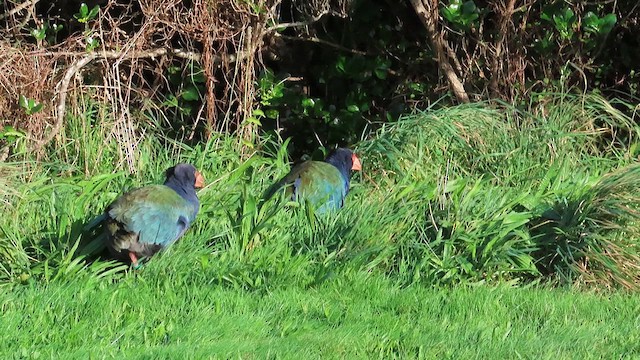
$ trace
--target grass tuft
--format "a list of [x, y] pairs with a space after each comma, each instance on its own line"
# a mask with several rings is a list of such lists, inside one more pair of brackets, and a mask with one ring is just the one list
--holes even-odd
[[632, 121], [608, 102], [594, 95], [581, 96], [541, 94], [541, 105], [524, 110], [505, 105], [470, 104], [418, 113], [381, 128], [375, 136], [356, 146], [365, 163], [365, 171], [355, 176], [345, 209], [329, 216], [317, 216], [309, 206], [292, 204], [281, 198], [264, 202], [262, 196], [267, 188], [289, 170], [285, 143], [266, 141], [256, 144], [252, 153], [243, 152], [235, 138], [220, 136], [193, 146], [165, 138], [150, 130], [141, 134], [134, 147], [128, 142], [123, 150], [114, 134], [119, 128], [99, 106], [88, 106], [83, 116], [70, 119], [58, 145], [53, 143], [50, 155], [36, 162], [26, 154], [14, 154], [14, 163], [3, 165], [0, 192], [9, 215], [0, 220], [0, 282], [13, 285], [31, 281], [56, 282], [83, 276], [116, 278], [126, 276], [123, 266], [94, 257], [100, 243], [82, 228], [121, 193], [138, 186], [162, 182], [164, 170], [178, 162], [191, 162], [202, 171], [209, 184], [199, 192], [201, 211], [193, 227], [175, 247], [151, 260], [140, 273], [155, 279], [169, 278], [178, 283], [207, 283], [263, 292], [292, 285], [310, 289], [344, 274], [373, 273], [391, 277], [400, 285], [523, 282], [537, 279], [627, 288], [637, 288], [636, 189], [638, 170], [630, 164], [636, 155], [638, 132]]

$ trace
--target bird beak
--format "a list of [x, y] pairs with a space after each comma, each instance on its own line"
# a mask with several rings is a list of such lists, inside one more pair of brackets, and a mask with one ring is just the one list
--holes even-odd
[[362, 168], [361, 162], [359, 158], [357, 157], [355, 153], [353, 154], [352, 155], [352, 166], [351, 170], [358, 171], [360, 171]]
[[194, 187], [198, 189], [203, 188], [205, 185], [205, 180], [202, 174], [198, 171], [196, 171], [195, 174], [195, 183]]

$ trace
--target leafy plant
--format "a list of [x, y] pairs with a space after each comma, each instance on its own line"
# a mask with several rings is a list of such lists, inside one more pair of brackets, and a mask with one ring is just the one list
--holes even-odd
[[583, 27], [585, 30], [587, 32], [595, 34], [599, 36], [603, 36], [607, 34], [612, 30], [616, 23], [617, 19], [615, 14], [608, 14], [601, 18], [592, 12], [588, 12], [583, 18]]
[[14, 127], [10, 126], [4, 126], [0, 132], [0, 140], [4, 140], [10, 143], [16, 142], [17, 138], [24, 137], [25, 137], [25, 133], [19, 130], [16, 130]]
[[100, 9], [99, 5], [94, 6], [90, 11], [87, 6], [86, 3], [82, 3], [80, 7], [79, 12], [74, 14], [73, 16], [77, 21], [86, 25], [90, 21], [96, 18], [98, 14]]
[[464, 30], [468, 30], [472, 27], [476, 26], [476, 21], [479, 17], [480, 12], [473, 0], [464, 1], [462, 0], [450, 0], [448, 5], [446, 5], [441, 8], [441, 12], [445, 19], [446, 19], [457, 27]]
[[258, 80], [259, 98], [266, 120], [267, 128], [274, 125], [276, 117], [280, 124], [286, 124], [287, 131], [283, 137], [287, 137], [293, 133], [303, 134], [309, 141], [305, 144], [296, 143], [309, 151], [323, 143], [311, 144], [314, 139], [320, 139], [330, 144], [346, 144], [354, 142], [370, 118], [378, 116], [373, 106], [376, 101], [383, 98], [387, 90], [386, 80], [392, 62], [383, 56], [367, 58], [359, 56], [350, 56], [330, 54], [326, 56], [334, 62], [331, 68], [320, 68], [312, 75], [327, 89], [333, 89], [329, 92], [302, 93], [296, 84], [290, 85], [283, 79], [276, 76], [272, 71], [266, 70]]
[[201, 102], [202, 98], [201, 94], [205, 91], [204, 85], [206, 81], [203, 70], [196, 63], [190, 63], [185, 69], [175, 66], [168, 67], [168, 79], [176, 94], [169, 94], [163, 105], [173, 107], [181, 114], [187, 116], [192, 115], [196, 104]]
[[34, 99], [28, 98], [24, 95], [20, 95], [18, 101], [20, 107], [24, 110], [27, 115], [31, 115], [37, 113], [41, 111], [43, 107], [43, 103], [37, 103]]
[[42, 41], [46, 39], [47, 43], [51, 45], [56, 43], [57, 35], [64, 27], [62, 24], [58, 24], [54, 23], [54, 24], [50, 26], [48, 20], [38, 27], [30, 29], [30, 33], [36, 40], [38, 46], [42, 46]]
[[90, 52], [91, 52], [100, 46], [100, 44], [99, 39], [95, 37], [91, 34], [87, 34], [85, 37], [85, 51]]
[[573, 38], [574, 34], [574, 29], [577, 19], [573, 11], [570, 7], [561, 7], [561, 3], [559, 2], [545, 8], [539, 17], [553, 24], [563, 40], [569, 40]]

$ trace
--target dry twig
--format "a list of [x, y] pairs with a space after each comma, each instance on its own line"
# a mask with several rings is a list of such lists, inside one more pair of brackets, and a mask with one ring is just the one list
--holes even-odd
[[12, 16], [21, 11], [25, 9], [38, 3], [41, 0], [29, 0], [17, 6], [4, 14], [0, 14], [0, 20], [4, 19], [4, 18]]
[[[65, 112], [67, 95], [69, 84], [74, 75], [86, 65], [99, 58], [125, 60], [134, 59], [153, 58], [163, 56], [170, 54], [179, 57], [196, 61], [200, 59], [200, 55], [196, 53], [186, 51], [179, 49], [157, 48], [152, 50], [135, 52], [135, 51], [126, 52], [116, 51], [103, 51], [91, 53], [86, 55], [72, 64], [66, 71], [64, 76], [59, 83], [58, 96], [58, 103], [56, 107], [56, 121], [52, 129], [49, 134], [35, 145], [34, 150], [37, 151], [52, 140], [59, 132], [62, 127]], [[221, 62], [221, 57], [216, 60]]]

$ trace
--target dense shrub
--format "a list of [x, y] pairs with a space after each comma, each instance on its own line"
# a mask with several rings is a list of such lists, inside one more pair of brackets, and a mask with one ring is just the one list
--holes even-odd
[[283, 137], [294, 135], [292, 150], [299, 154], [321, 146], [353, 143], [408, 110], [425, 108], [449, 92], [455, 79], [459, 84], [453, 98], [440, 103], [445, 105], [457, 100], [502, 99], [525, 107], [531, 91], [565, 91], [574, 88], [633, 97], [637, 95], [638, 72], [637, 33], [640, 8], [634, 2], [578, 3], [543, 1], [529, 5], [518, 1], [498, 2], [449, 0], [435, 3], [418, 0], [397, 3], [382, 0], [326, 1], [199, 1], [178, 3], [162, 0], [131, 2], [118, 0], [81, 2], [42, 1], [36, 3], [7, 1], [0, 22], [0, 54], [10, 60], [1, 64], [2, 82], [0, 101], [0, 146], [15, 151], [15, 137], [27, 131], [30, 147], [40, 148], [57, 136], [69, 111], [74, 113], [81, 98], [89, 95], [103, 102], [119, 103], [114, 109], [122, 120], [118, 133], [136, 138], [148, 127], [171, 128], [170, 136], [195, 142], [217, 131], [235, 132], [249, 148], [261, 130], [278, 132]]

